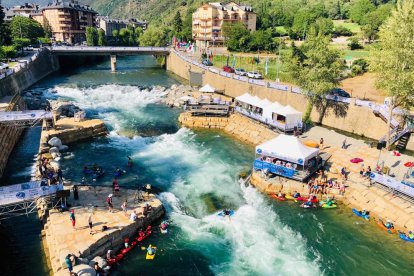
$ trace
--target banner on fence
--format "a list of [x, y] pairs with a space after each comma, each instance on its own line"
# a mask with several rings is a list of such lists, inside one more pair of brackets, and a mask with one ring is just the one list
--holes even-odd
[[211, 68], [207, 69], [211, 72], [218, 74], [219, 72], [219, 70], [214, 68], [209, 67]]
[[400, 181], [396, 180], [396, 179], [386, 175], [382, 175], [377, 173], [371, 173], [370, 177], [372, 181], [374, 181], [390, 188], [396, 191], [400, 192], [413, 198], [414, 198], [414, 187], [405, 184]]
[[349, 103], [351, 102], [351, 98], [347, 98], [335, 95], [326, 95], [326, 99], [331, 100], [338, 102], [342, 102], [350, 104]]
[[266, 82], [261, 80], [249, 79], [249, 83], [258, 85], [262, 86], [266, 86]]
[[278, 89], [278, 90], [287, 91], [289, 90], [289, 86], [285, 85], [283, 85], [276, 83], [269, 82], [268, 85], [269, 88]]
[[244, 76], [234, 75], [233, 74], [233, 79], [239, 80], [240, 81], [247, 82], [248, 80], [248, 78]]
[[374, 104], [375, 105], [374, 103], [370, 101], [360, 100], [356, 98], [355, 103], [358, 106], [362, 106], [371, 108]]
[[20, 184], [8, 186], [0, 187], [0, 205], [3, 205], [17, 203], [22, 201], [35, 199], [39, 197], [57, 193], [55, 192], [59, 190], [63, 190], [63, 185], [54, 185], [48, 186], [46, 185], [42, 186], [41, 181], [31, 182]]
[[296, 93], [300, 94], [301, 93], [301, 89], [298, 87], [292, 87], [291, 91], [294, 93]]

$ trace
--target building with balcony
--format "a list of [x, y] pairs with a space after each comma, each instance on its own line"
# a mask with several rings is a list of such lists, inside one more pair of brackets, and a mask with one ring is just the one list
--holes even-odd
[[256, 13], [253, 12], [253, 8], [249, 6], [239, 4], [232, 2], [225, 4], [217, 2], [213, 2], [211, 3], [204, 4], [195, 11], [192, 16], [192, 34], [198, 48], [199, 47], [204, 48], [217, 45], [223, 45], [225, 39], [222, 33], [222, 25], [226, 22], [231, 23], [240, 22], [244, 24], [249, 31], [256, 31]]
[[102, 16], [98, 16], [96, 20], [97, 20], [97, 27], [98, 27], [104, 30], [107, 37], [112, 37], [113, 31], [115, 30], [119, 31], [123, 28], [127, 28], [129, 26], [134, 27], [132, 28], [140, 27], [144, 30], [146, 30], [149, 23], [135, 19], [111, 19], [107, 17]]
[[44, 28], [46, 29], [50, 28], [52, 35], [52, 39], [55, 41], [59, 41], [72, 44], [81, 43], [86, 40], [86, 27], [95, 27], [97, 12], [88, 6], [79, 4], [77, 0], [55, 0], [55, 1], [40, 9], [40, 13], [32, 15], [32, 18], [41, 23]]

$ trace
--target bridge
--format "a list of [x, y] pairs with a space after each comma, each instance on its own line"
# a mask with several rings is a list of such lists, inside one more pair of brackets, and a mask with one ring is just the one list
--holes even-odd
[[170, 51], [169, 47], [130, 47], [108, 46], [98, 46], [100, 47], [92, 46], [54, 46], [52, 47], [48, 47], [52, 54], [59, 56], [77, 56], [82, 55], [86, 56], [95, 55], [109, 55], [111, 58], [111, 69], [113, 72], [116, 71], [116, 56], [147, 55], [160, 56], [164, 56], [169, 55]]
[[43, 120], [52, 120], [53, 118], [52, 112], [48, 111], [40, 110], [30, 110], [26, 111], [18, 111], [0, 112], [0, 126], [9, 126], [26, 127], [30, 127], [35, 125]]

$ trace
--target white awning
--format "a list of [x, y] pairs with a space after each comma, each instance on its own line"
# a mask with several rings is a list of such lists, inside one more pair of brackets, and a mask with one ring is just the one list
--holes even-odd
[[208, 84], [207, 84], [198, 90], [201, 92], [208, 93], [214, 93], [216, 91], [215, 88]]
[[278, 137], [268, 141], [256, 147], [256, 153], [276, 158], [301, 165], [306, 164], [309, 159], [318, 155], [319, 149], [315, 148], [311, 148], [306, 146], [295, 137], [282, 134], [278, 136]]
[[275, 103], [272, 103], [263, 108], [263, 117], [267, 119], [272, 120], [273, 116], [273, 113], [277, 113], [285, 107], [277, 102], [273, 102]]

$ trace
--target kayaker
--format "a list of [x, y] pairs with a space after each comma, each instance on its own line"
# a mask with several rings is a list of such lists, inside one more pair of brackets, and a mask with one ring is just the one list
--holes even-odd
[[73, 265], [72, 266], [71, 254], [68, 254], [65, 259], [65, 262], [70, 273], [70, 275], [72, 275]]
[[147, 249], [148, 255], [151, 255], [155, 254], [155, 248], [153, 248], [151, 244], [150, 244], [148, 248]]
[[113, 258], [112, 255], [112, 250], [108, 250], [106, 255], [106, 259], [109, 260]]
[[224, 216], [230, 216], [231, 211], [228, 209], [224, 209], [223, 212]]
[[414, 240], [414, 233], [411, 231], [409, 231], [407, 236], [408, 236], [409, 239]]
[[128, 248], [129, 246], [129, 238], [127, 238], [124, 240], [124, 244], [125, 248]]
[[300, 197], [301, 196], [299, 192], [295, 191], [293, 197], [296, 198]]
[[130, 156], [127, 156], [128, 160], [128, 167], [132, 167], [132, 160]]
[[96, 273], [96, 276], [103, 276], [105, 272], [104, 271], [101, 267], [100, 267], [98, 262], [95, 262], [94, 265], [94, 269]]
[[160, 226], [162, 230], [165, 230], [167, 228], [168, 224], [166, 221], [164, 221], [160, 224], [162, 225]]
[[360, 212], [360, 213], [362, 216], [366, 216], [368, 214], [366, 210], [365, 209], [364, 207]]
[[312, 207], [313, 205], [313, 203], [309, 200], [306, 202], [304, 202], [304, 205], [307, 206]]
[[391, 229], [394, 228], [393, 223], [389, 220], [388, 219], [384, 225], [387, 229]]

